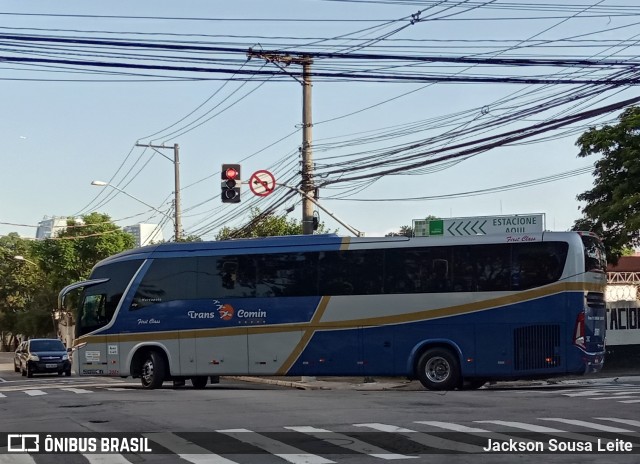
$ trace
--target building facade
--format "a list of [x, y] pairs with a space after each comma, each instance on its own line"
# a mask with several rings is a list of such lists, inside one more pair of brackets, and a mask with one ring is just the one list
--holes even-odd
[[67, 217], [62, 216], [62, 217], [53, 216], [51, 217], [45, 216], [42, 221], [39, 222], [36, 232], [36, 239], [45, 239], [55, 237], [57, 233], [67, 228]]
[[138, 247], [160, 242], [164, 240], [162, 230], [158, 224], [139, 223], [139, 224], [123, 227], [124, 231], [134, 236]]

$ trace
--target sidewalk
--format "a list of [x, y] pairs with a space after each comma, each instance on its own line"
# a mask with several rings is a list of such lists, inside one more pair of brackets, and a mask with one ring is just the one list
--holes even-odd
[[[392, 390], [413, 391], [426, 390], [418, 380], [410, 381], [405, 378], [397, 377], [380, 377], [368, 378], [366, 383], [364, 377], [267, 377], [235, 376], [223, 376], [226, 378], [241, 381], [276, 385], [305, 390], [344, 390], [367, 391], [387, 391]], [[618, 383], [633, 382], [640, 382], [640, 370], [627, 370], [621, 371], [609, 372], [586, 376], [573, 376], [534, 380], [522, 380], [504, 381], [487, 383], [482, 389], [514, 388], [527, 388], [549, 386], [588, 386], [614, 382]]]

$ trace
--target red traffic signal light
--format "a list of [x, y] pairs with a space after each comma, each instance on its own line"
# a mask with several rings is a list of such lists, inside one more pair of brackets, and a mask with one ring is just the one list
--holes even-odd
[[240, 178], [240, 164], [223, 164], [221, 172], [221, 199], [223, 203], [236, 203], [240, 202], [240, 187], [241, 183]]

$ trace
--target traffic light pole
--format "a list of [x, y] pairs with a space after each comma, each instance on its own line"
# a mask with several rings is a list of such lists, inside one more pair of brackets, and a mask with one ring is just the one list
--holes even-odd
[[[174, 164], [174, 186], [175, 190], [174, 195], [174, 232], [175, 242], [180, 241], [182, 228], [181, 223], [181, 209], [180, 186], [180, 181], [179, 168], [180, 164], [179, 157], [179, 145], [175, 143], [173, 147], [161, 145], [143, 144], [136, 143], [135, 145], [139, 147], [144, 147], [151, 148], [159, 154], [169, 160]], [[174, 156], [173, 160], [162, 153], [158, 149], [171, 149], [172, 147], [174, 151]]]

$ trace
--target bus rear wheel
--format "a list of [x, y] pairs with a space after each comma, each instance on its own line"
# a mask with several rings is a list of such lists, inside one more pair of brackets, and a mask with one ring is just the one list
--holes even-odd
[[208, 378], [207, 376], [194, 376], [196, 377], [191, 377], [191, 382], [194, 388], [197, 389], [203, 389], [205, 388], [207, 384]]
[[155, 351], [151, 351], [146, 358], [142, 366], [141, 375], [141, 382], [144, 389], [156, 389], [161, 387], [164, 381], [166, 368], [165, 363], [161, 355]]
[[417, 376], [424, 387], [430, 390], [453, 390], [459, 386], [461, 381], [460, 369], [458, 359], [449, 349], [443, 348], [431, 348], [423, 353], [417, 364]]

